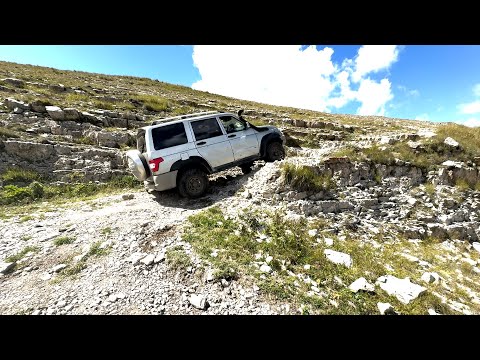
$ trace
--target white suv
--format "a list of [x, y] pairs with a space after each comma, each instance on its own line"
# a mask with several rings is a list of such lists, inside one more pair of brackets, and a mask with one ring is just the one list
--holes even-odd
[[285, 139], [284, 135], [275, 126], [254, 126], [242, 118], [242, 109], [237, 114], [212, 111], [179, 116], [155, 121], [149, 126], [139, 129], [137, 135], [137, 150], [131, 150], [126, 153], [129, 168], [138, 180], [143, 181], [147, 190], [161, 191], [177, 187], [181, 196], [192, 198], [198, 198], [205, 194], [208, 187], [208, 174], [209, 174], [239, 165], [244, 173], [249, 172], [254, 161], [261, 159], [270, 162], [283, 159], [285, 155], [284, 149]]

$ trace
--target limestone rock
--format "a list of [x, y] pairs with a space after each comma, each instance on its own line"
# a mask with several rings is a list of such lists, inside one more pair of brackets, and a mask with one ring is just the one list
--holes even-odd
[[438, 283], [439, 279], [440, 281], [440, 277], [437, 273], [433, 272], [426, 272], [421, 276], [421, 280], [427, 283], [431, 283], [433, 284]]
[[8, 263], [0, 262], [0, 273], [2, 274], [6, 274], [12, 270], [15, 267], [16, 263], [14, 262]]
[[349, 287], [350, 290], [355, 293], [359, 291], [372, 292], [374, 292], [375, 288], [375, 286], [374, 285], [369, 283], [364, 277], [361, 277], [354, 281]]
[[396, 313], [394, 310], [393, 306], [391, 305], [392, 304], [379, 302], [378, 301], [377, 306], [381, 315], [395, 315]]
[[144, 258], [140, 260], [140, 262], [148, 266], [154, 263], [155, 255], [151, 254], [148, 255], [144, 257]]
[[459, 143], [452, 138], [451, 137], [447, 137], [444, 141], [445, 144], [453, 147], [458, 147], [459, 145]]
[[390, 295], [394, 296], [400, 301], [405, 304], [407, 304], [411, 301], [415, 299], [422, 293], [426, 291], [427, 289], [419, 285], [412, 283], [409, 278], [401, 279], [391, 275], [386, 275], [378, 278], [376, 283], [385, 291]]
[[196, 308], [200, 310], [206, 310], [206, 309], [208, 306], [208, 302], [206, 298], [203, 296], [194, 294], [192, 295], [191, 295], [189, 299], [189, 303]]
[[349, 267], [351, 267], [352, 263], [351, 256], [347, 254], [329, 249], [325, 249], [324, 252], [328, 260], [332, 261], [334, 263], [343, 265]]
[[65, 120], [65, 114], [63, 110], [59, 107], [55, 106], [46, 106], [45, 108], [47, 112], [53, 120], [57, 120], [61, 121]]

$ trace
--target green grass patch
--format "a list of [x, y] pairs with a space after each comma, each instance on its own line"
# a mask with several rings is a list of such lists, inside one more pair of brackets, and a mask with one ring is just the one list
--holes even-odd
[[53, 242], [55, 246], [59, 246], [72, 243], [75, 241], [75, 237], [63, 236], [61, 236], [54, 239]]
[[431, 198], [435, 195], [436, 191], [436, 187], [435, 185], [431, 183], [427, 183], [426, 185], [425, 183], [425, 191], [430, 198]]
[[329, 190], [335, 188], [335, 184], [330, 175], [325, 174], [321, 175], [316, 173], [314, 169], [310, 167], [302, 165], [296, 165], [289, 163], [283, 164], [281, 169], [285, 184], [290, 186], [297, 191], [311, 191], [318, 192], [324, 190]]
[[28, 184], [34, 181], [42, 179], [42, 176], [38, 173], [32, 170], [25, 169], [18, 167], [12, 167], [7, 169], [6, 169], [4, 173], [0, 175], [0, 177], [3, 181], [5, 185], [12, 184], [24, 183]]
[[167, 265], [171, 268], [175, 270], [180, 270], [184, 271], [188, 267], [192, 265], [191, 259], [184, 251], [183, 247], [179, 246], [177, 246], [168, 249], [165, 254], [166, 260]]
[[61, 271], [61, 275], [65, 276], [74, 276], [80, 273], [81, 271], [87, 267], [86, 263], [84, 261], [80, 261], [72, 265], [68, 265], [66, 268]]
[[24, 248], [21, 251], [16, 254], [10, 256], [6, 258], [5, 259], [4, 261], [8, 263], [16, 262], [22, 259], [27, 253], [32, 252], [37, 252], [41, 249], [39, 247], [33, 246], [28, 246]]
[[457, 179], [455, 183], [455, 186], [462, 192], [470, 189], [470, 186], [468, 182], [464, 179]]
[[146, 110], [151, 111], [159, 112], [162, 111], [167, 111], [169, 108], [169, 104], [168, 100], [165, 99], [157, 96], [151, 95], [138, 95], [133, 98], [143, 103], [144, 106]]
[[[409, 277], [418, 284], [422, 271], [415, 262], [411, 262], [398, 254], [406, 249], [414, 249], [414, 245], [403, 239], [392, 241], [383, 241], [381, 251], [369, 244], [351, 237], [342, 240], [331, 234], [335, 244], [327, 248], [349, 254], [353, 260], [350, 268], [330, 262], [323, 253], [327, 246], [308, 235], [308, 230], [314, 228], [321, 231], [327, 224], [322, 221], [309, 223], [305, 220], [295, 221], [286, 220], [281, 212], [269, 212], [261, 214], [247, 210], [236, 219], [226, 218], [218, 207], [213, 207], [188, 218], [188, 222], [182, 238], [191, 243], [197, 255], [217, 269], [231, 269], [236, 276], [244, 275], [253, 276], [266, 295], [288, 302], [295, 306], [302, 304], [307, 305], [310, 313], [323, 314], [378, 314], [377, 302], [390, 302], [400, 314], [426, 314], [429, 308], [433, 308], [438, 312], [445, 314], [454, 313], [435, 296], [428, 292], [414, 300], [407, 306], [377, 287], [374, 293], [353, 293], [346, 287], [360, 277], [365, 277], [372, 285], [379, 276], [391, 274], [400, 278]], [[260, 264], [265, 261], [267, 254], [273, 258], [268, 265], [275, 271], [270, 274], [262, 274], [259, 270]], [[314, 283], [319, 292], [313, 292], [312, 286], [291, 273], [307, 275]], [[438, 243], [420, 245], [428, 252], [439, 254]], [[266, 236], [263, 241], [258, 241], [260, 233]], [[393, 273], [385, 268], [387, 264], [393, 268]], [[428, 287], [440, 291], [438, 285]], [[343, 286], [336, 281], [335, 277], [341, 279]]]
[[442, 142], [446, 137], [450, 137], [458, 142], [469, 156], [480, 156], [480, 127], [468, 127], [463, 125], [457, 124], [445, 124], [447, 125], [442, 125], [437, 128], [437, 136]]
[[112, 233], [112, 229], [110, 227], [106, 227], [102, 229], [101, 232], [102, 235], [107, 235]]
[[45, 184], [34, 181], [29, 186], [23, 187], [12, 185], [7, 185], [0, 189], [0, 205], [21, 204], [26, 204], [43, 200], [52, 200], [56, 199], [65, 200], [69, 199], [84, 200], [88, 199], [95, 195], [112, 193], [118, 190], [137, 188], [141, 188], [141, 183], [136, 180], [133, 176], [126, 175], [115, 177], [103, 184], [91, 183], [69, 184], [55, 185]]
[[83, 136], [82, 137], [76, 138], [72, 138], [72, 140], [74, 143], [86, 145], [95, 145], [95, 140], [89, 137]]
[[17, 132], [10, 129], [6, 127], [2, 126], [0, 126], [0, 139], [17, 138], [21, 137], [20, 136]]
[[110, 250], [108, 247], [102, 248], [101, 247], [102, 241], [98, 241], [93, 243], [92, 243], [89, 249], [89, 250], [85, 256], [85, 258], [87, 258], [93, 256], [102, 256], [108, 254]]
[[94, 100], [93, 103], [93, 105], [95, 108], [107, 110], [114, 110], [115, 108], [115, 107], [112, 103], [104, 101], [96, 100]]
[[91, 101], [92, 97], [91, 96], [87, 94], [77, 93], [70, 93], [66, 95], [65, 100], [69, 105], [74, 105], [81, 102], [87, 102]]
[[30, 215], [25, 215], [27, 216], [22, 216], [19, 220], [20, 223], [26, 222], [27, 221], [35, 219], [34, 217]]

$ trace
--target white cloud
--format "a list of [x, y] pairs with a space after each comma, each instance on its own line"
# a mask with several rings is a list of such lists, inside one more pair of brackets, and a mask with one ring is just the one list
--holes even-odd
[[381, 70], [388, 69], [398, 58], [399, 48], [394, 45], [364, 45], [358, 50], [358, 54], [355, 60], [356, 69], [352, 76], [352, 78], [355, 82], [360, 81], [361, 78], [371, 72], [377, 72]]
[[329, 78], [336, 70], [331, 58], [333, 50], [327, 47], [319, 51], [311, 46], [300, 52], [300, 46], [272, 46], [194, 46], [193, 58], [194, 65], [198, 68], [202, 79], [191, 86], [195, 89], [213, 92], [232, 97], [258, 101], [276, 105], [281, 105], [320, 110], [326, 110], [327, 99], [335, 86]]
[[411, 90], [409, 90], [408, 94], [411, 96], [416, 97], [420, 96], [420, 94], [419, 90], [415, 89]]
[[459, 111], [464, 114], [473, 114], [480, 113], [480, 100], [475, 101], [470, 103], [466, 103], [458, 105]]
[[474, 118], [470, 118], [462, 122], [461, 123], [466, 126], [473, 127], [479, 127], [480, 125], [480, 119]]
[[360, 84], [356, 97], [362, 104], [357, 111], [357, 114], [362, 115], [385, 115], [385, 104], [394, 97], [391, 91], [391, 82], [387, 79], [383, 79], [378, 83], [369, 79], [363, 79]]
[[480, 83], [479, 83], [475, 85], [474, 84], [473, 90], [474, 94], [476, 95], [474, 96], [480, 97]]
[[415, 118], [415, 120], [428, 121], [430, 121], [430, 118], [428, 114], [424, 113], [423, 114], [417, 115]]
[[[369, 73], [387, 69], [398, 57], [398, 49], [394, 46], [364, 46], [360, 48], [356, 59], [344, 59], [340, 65], [332, 61], [333, 49], [327, 47], [318, 51], [315, 46], [309, 46], [302, 50], [301, 46], [292, 45], [244, 46], [212, 46], [196, 45], [193, 52], [193, 61], [202, 79], [192, 84], [192, 88], [242, 99], [256, 101], [270, 104], [296, 107], [321, 111], [328, 111], [332, 108], [340, 108], [355, 100], [362, 103], [357, 112], [367, 115], [385, 114], [385, 104], [393, 98], [390, 81], [386, 78], [378, 82], [365, 77]], [[353, 90], [351, 80], [353, 75], [357, 76], [358, 90]]]

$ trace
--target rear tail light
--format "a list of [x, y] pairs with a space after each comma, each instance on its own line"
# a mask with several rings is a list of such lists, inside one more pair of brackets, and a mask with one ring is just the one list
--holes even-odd
[[149, 161], [149, 166], [152, 171], [153, 172], [154, 172], [158, 171], [160, 163], [164, 161], [165, 160], [161, 157], [155, 159], [153, 159]]

